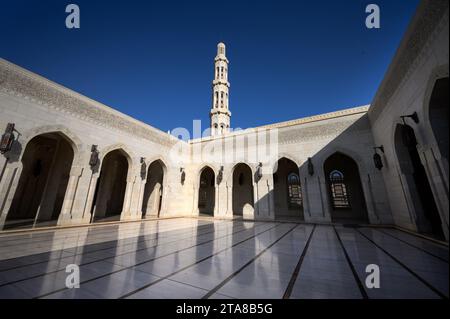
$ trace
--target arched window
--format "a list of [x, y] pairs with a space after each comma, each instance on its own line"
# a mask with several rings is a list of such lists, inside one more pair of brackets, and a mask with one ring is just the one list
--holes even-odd
[[301, 207], [302, 205], [302, 196], [300, 180], [298, 175], [294, 173], [290, 173], [287, 178], [288, 194], [288, 203], [289, 207]]
[[333, 170], [329, 175], [331, 191], [333, 208], [350, 208], [350, 204], [348, 196], [347, 188], [345, 182], [343, 173], [337, 170]]

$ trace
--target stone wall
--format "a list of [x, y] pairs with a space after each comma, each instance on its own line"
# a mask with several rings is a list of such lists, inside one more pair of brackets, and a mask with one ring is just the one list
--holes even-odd
[[[448, 241], [448, 159], [442, 156], [439, 146], [430, 121], [430, 99], [436, 80], [449, 77], [449, 36], [448, 1], [423, 1], [420, 6], [403, 40], [379, 89], [368, 113], [374, 138], [375, 144], [384, 146], [385, 152], [383, 156], [384, 167], [382, 171], [385, 184], [388, 191], [388, 197], [395, 224], [419, 232], [423, 222], [420, 204], [417, 200], [420, 194], [415, 192], [412, 180], [412, 172], [405, 171], [400, 165], [399, 152], [396, 148], [396, 128], [404, 123], [400, 116], [416, 113], [420, 122], [416, 123], [410, 118], [406, 118], [405, 123], [413, 129], [417, 139], [417, 149], [426, 172], [440, 215], [445, 236]], [[447, 110], [447, 130], [446, 134], [448, 143], [448, 99], [447, 104], [442, 107]]]

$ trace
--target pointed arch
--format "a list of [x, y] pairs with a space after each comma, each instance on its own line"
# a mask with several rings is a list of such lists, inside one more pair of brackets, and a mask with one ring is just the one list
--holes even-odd
[[300, 178], [299, 169], [297, 163], [287, 157], [283, 156], [274, 164], [273, 175], [273, 187], [274, 209], [275, 218], [286, 217], [292, 217], [304, 219], [303, 212], [303, 205], [302, 186]]
[[233, 215], [238, 216], [242, 216], [248, 214], [253, 214], [254, 210], [254, 173], [250, 166], [242, 162], [237, 164], [233, 167], [232, 174], [232, 203]]
[[43, 225], [48, 226], [56, 224], [62, 209], [66, 194], [69, 179], [75, 157], [79, 149], [76, 144], [68, 135], [72, 135], [67, 130], [64, 132], [54, 131], [54, 127], [38, 128], [32, 132], [28, 132], [30, 135], [26, 137], [27, 142], [24, 150], [20, 157], [22, 169], [18, 184], [14, 192], [13, 199], [6, 218], [5, 228], [24, 227], [33, 227]]
[[350, 156], [341, 152], [335, 152], [326, 158], [323, 164], [324, 177], [326, 181], [332, 221], [339, 222], [368, 222], [368, 215], [364, 193], [358, 163]]
[[207, 164], [200, 169], [198, 179], [198, 208], [199, 214], [206, 214], [214, 217], [216, 194], [216, 171]]
[[125, 193], [127, 186], [127, 182], [132, 173], [133, 160], [129, 152], [125, 146], [120, 144], [115, 144], [101, 150], [100, 155], [101, 156], [99, 177], [97, 181], [91, 212], [91, 221], [119, 220], [123, 210], [125, 197]]
[[143, 198], [142, 209], [142, 218], [155, 217], [159, 217], [166, 199], [165, 192], [166, 194], [165, 187], [167, 179], [167, 167], [161, 158], [155, 158], [150, 162], [147, 170], [146, 179]]

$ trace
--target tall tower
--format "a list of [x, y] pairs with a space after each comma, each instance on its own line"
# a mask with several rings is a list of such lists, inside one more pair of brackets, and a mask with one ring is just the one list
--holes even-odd
[[229, 132], [231, 113], [229, 110], [229, 90], [230, 84], [228, 81], [228, 66], [229, 62], [225, 54], [225, 44], [221, 42], [217, 47], [217, 54], [215, 58], [215, 75], [212, 85], [213, 89], [212, 104], [210, 113], [211, 131], [211, 135], [214, 136], [222, 135]]

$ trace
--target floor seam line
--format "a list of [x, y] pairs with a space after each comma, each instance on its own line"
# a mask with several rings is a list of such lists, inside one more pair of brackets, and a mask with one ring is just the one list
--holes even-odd
[[260, 252], [249, 261], [242, 266], [236, 271], [234, 272], [211, 290], [200, 299], [207, 299], [214, 294], [221, 288], [225, 285], [233, 278], [237, 275], [248, 266], [251, 264], [268, 250], [294, 230], [296, 228], [300, 225], [298, 223], [275, 241], [263, 250]]
[[[57, 260], [62, 259], [60, 258], [53, 258], [55, 259], [50, 259], [43, 261], [41, 261], [24, 265], [22, 265], [1, 270], [0, 269], [0, 273], [6, 271], [17, 269], [29, 266], [33, 266], [39, 264]], [[102, 248], [77, 254], [71, 255], [64, 257], [65, 258], [80, 256], [84, 254], [90, 254], [116, 248], [119, 246], [112, 246], [110, 247]], [[144, 240], [139, 241], [135, 243], [126, 244], [123, 246], [127, 245], [131, 245], [141, 243], [152, 240], [157, 239], [159, 239], [157, 235], [156, 238], [155, 238]], [[30, 256], [38, 255], [42, 253], [37, 253], [39, 254], [33, 254], [20, 257], [16, 257], [19, 258], [24, 258]], [[212, 233], [214, 231], [209, 231], [202, 234], [201, 235]], [[193, 238], [198, 235], [197, 233], [195, 236], [187, 237], [189, 238]], [[63, 253], [65, 249], [57, 251]], [[50, 251], [50, 253], [57, 252], [55, 251]], [[204, 226], [212, 226], [210, 225], [201, 225]], [[83, 246], [76, 246], [77, 247], [75, 248], [82, 247]], [[148, 248], [155, 247], [153, 246], [149, 246], [151, 247], [146, 247]], [[1, 283], [0, 287], [3, 285]], [[195, 230], [195, 228], [192, 229]], [[103, 242], [106, 243], [108, 242]], [[172, 242], [167, 242], [170, 243]], [[70, 249], [72, 248], [67, 248]]]
[[[97, 260], [91, 261], [78, 265], [79, 266], [83, 266], [91, 264], [102, 261], [106, 261], [106, 263], [108, 259], [114, 258], [118, 256], [123, 256], [127, 254], [145, 250], [145, 249], [154, 248], [158, 246], [159, 245], [154, 245], [148, 247], [116, 255], [109, 257], [107, 257], [101, 258]], [[19, 283], [30, 279], [34, 279], [40, 277], [50, 274], [53, 274], [61, 271], [65, 269], [59, 269], [57, 270], [52, 271], [42, 274], [40, 274], [25, 278], [13, 281], [6, 283], [0, 284], [0, 288], [8, 285], [13, 284]], [[210, 231], [203, 234], [201, 235], [206, 235], [214, 233], [214, 231]], [[180, 239], [172, 241], [163, 244], [170, 244], [174, 243]], [[195, 236], [191, 236], [193, 237], [187, 237], [190, 238], [195, 238]], [[70, 257], [74, 257], [72, 256], [67, 256]], [[112, 248], [108, 248], [106, 249], [110, 249]]]
[[[27, 257], [42, 254], [51, 253], [59, 251], [63, 251], [67, 249], [71, 249], [80, 247], [84, 247], [84, 245], [82, 246], [75, 246], [73, 247], [50, 251], [41, 252], [39, 253], [21, 256], [9, 258], [1, 260], [0, 259], [0, 263], [13, 260]], [[107, 241], [95, 243], [89, 244], [87, 246], [107, 243], [114, 242], [114, 240], [109, 240]], [[114, 247], [110, 247], [108, 248], [103, 248], [99, 250], [94, 250], [96, 251], [100, 251], [105, 249], [116, 248]], [[212, 226], [212, 224], [207, 224], [203, 225], [198, 226], [200, 227], [209, 226]], [[146, 235], [135, 236], [134, 238], [138, 238]], [[193, 230], [197, 229], [193, 225], [192, 230]], [[128, 239], [124, 238], [121, 240]], [[129, 238], [133, 238], [131, 237], [127, 237]], [[153, 233], [156, 234], [158, 233]], [[142, 240], [145, 241], [147, 240]]]
[[360, 231], [356, 230], [359, 233], [364, 237], [370, 242], [386, 254], [397, 263], [411, 274], [417, 279], [424, 284], [431, 290], [437, 294], [440, 298], [445, 299], [449, 299], [446, 295], [441, 292], [427, 281], [417, 274], [397, 258], [387, 251], [373, 240], [371, 239], [366, 235]]
[[[100, 279], [119, 272], [122, 271], [134, 268], [135, 267], [143, 264], [149, 262], [162, 258], [167, 257], [173, 254], [181, 252], [185, 250], [189, 249], [205, 244], [213, 242], [215, 239], [210, 240], [206, 241], [203, 243], [192, 246], [164, 255], [160, 256], [141, 262], [138, 263], [131, 266], [124, 267], [118, 270], [111, 272], [107, 274], [101, 275], [94, 278], [89, 279], [79, 283], [82, 284], [87, 283], [95, 280]], [[34, 299], [38, 299], [59, 292], [69, 289], [67, 288], [62, 288], [33, 298]], [[233, 235], [244, 231], [249, 229], [243, 229], [236, 232], [220, 237], [219, 238], [219, 239], [228, 237]], [[109, 257], [104, 260], [106, 263], [106, 259], [110, 259], [113, 257]], [[112, 263], [110, 263], [114, 265], [116, 264]], [[99, 260], [99, 261], [103, 261], [103, 260]], [[119, 266], [120, 268], [120, 265], [116, 265]]]
[[280, 225], [276, 225], [272, 227], [252, 236], [246, 239], [232, 245], [232, 246], [228, 247], [208, 256], [203, 258], [199, 260], [194, 263], [184, 267], [177, 271], [169, 275], [162, 277], [161, 280], [156, 281], [150, 284], [144, 286], [132, 292], [126, 294], [120, 297], [119, 298], [119, 299], [123, 299], [130, 296], [151, 286], [161, 281], [179, 273], [193, 266], [213, 257], [213, 256], [217, 255], [222, 252], [232, 248], [254, 238], [259, 235], [269, 231], [279, 226]]
[[308, 249], [313, 236], [313, 234], [316, 228], [316, 224], [314, 226], [303, 249], [301, 256], [300, 256], [297, 264], [291, 276], [290, 280], [282, 298], [285, 299], [289, 299], [292, 293], [293, 288], [300, 272], [301, 267], [302, 265]]
[[353, 264], [343, 243], [335, 226], [333, 226], [333, 228], [337, 237], [339, 243], [343, 251], [348, 264], [351, 270], [355, 280], [357, 284], [363, 299], [369, 299], [369, 297], [363, 285]]
[[[22, 279], [14, 281], [4, 284], [0, 285], [0, 288], [5, 286], [14, 284], [28, 280], [37, 278], [42, 277], [49, 274], [53, 274], [61, 271], [65, 269], [60, 269], [37, 275]], [[119, 256], [121, 256], [138, 251], [142, 251], [149, 248], [153, 248], [158, 246], [159, 245], [155, 245], [150, 247], [144, 248], [134, 251], [121, 254], [110, 257], [101, 258], [97, 260], [87, 262], [83, 264], [78, 265], [79, 267], [84, 266], [92, 264], [100, 261], [109, 262], [106, 260]], [[214, 233], [214, 231], [212, 231], [201, 235], [206, 235]], [[165, 244], [170, 244], [176, 242], [174, 241], [170, 242], [169, 242]], [[240, 232], [245, 230], [246, 229], [235, 232]], [[196, 245], [196, 246], [201, 245], [204, 243]], [[128, 267], [124, 268], [122, 269], [127, 269]], [[115, 266], [119, 266], [121, 265], [117, 265]]]
[[442, 261], [448, 264], [449, 264], [449, 261], [444, 259], [443, 258], [432, 253], [422, 248], [418, 247], [413, 244], [410, 243], [391, 234], [384, 232], [383, 230], [375, 229], [377, 231], [388, 236], [397, 240], [407, 245], [425, 253]]

